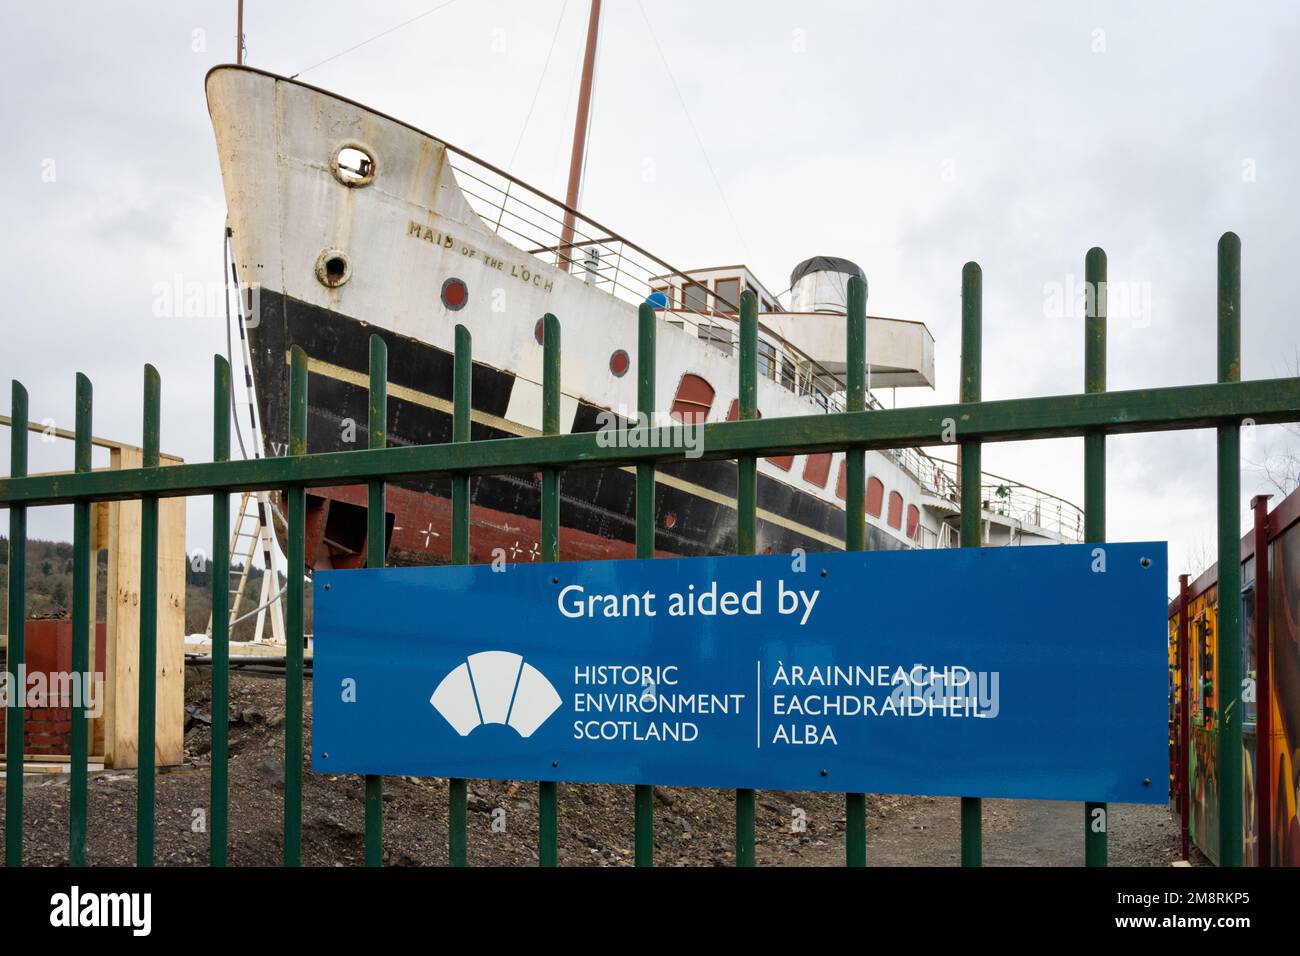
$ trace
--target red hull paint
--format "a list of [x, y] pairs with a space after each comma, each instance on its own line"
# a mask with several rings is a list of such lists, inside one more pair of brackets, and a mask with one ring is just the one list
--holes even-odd
[[[387, 512], [393, 517], [388, 553], [389, 563], [397, 565], [449, 564], [451, 547], [451, 501], [446, 498], [397, 486], [389, 486], [386, 491]], [[473, 505], [470, 514], [470, 564], [487, 564], [502, 556], [507, 563], [526, 563], [540, 560], [540, 520]], [[365, 563], [365, 551], [343, 553], [324, 539], [325, 512], [331, 500], [366, 509], [368, 497], [366, 486], [339, 486], [313, 489], [308, 494], [307, 549], [313, 567], [322, 569], [362, 567]], [[561, 561], [625, 559], [635, 557], [635, 545], [562, 526], [558, 540]], [[656, 557], [674, 557], [672, 552], [658, 550]]]

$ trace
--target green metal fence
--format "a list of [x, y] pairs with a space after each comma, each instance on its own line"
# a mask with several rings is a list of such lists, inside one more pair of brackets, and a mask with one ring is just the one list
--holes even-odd
[[[159, 468], [160, 377], [151, 365], [144, 369], [143, 468], [91, 472], [92, 385], [77, 375], [75, 470], [63, 476], [27, 476], [28, 397], [21, 383], [13, 382], [11, 477], [0, 481], [0, 504], [10, 512], [9, 670], [24, 660], [26, 509], [63, 503], [74, 506], [73, 669], [88, 670], [91, 598], [88, 574], [90, 505], [101, 500], [142, 500], [137, 864], [153, 864], [155, 776], [154, 748], [157, 575], [157, 507], [161, 497], [212, 495], [212, 720], [210, 863], [226, 865], [228, 833], [228, 671], [229, 494], [246, 490], [281, 490], [286, 495], [288, 555], [284, 831], [284, 865], [300, 864], [302, 815], [305, 492], [308, 487], [366, 483], [369, 491], [369, 541], [384, 541], [384, 482], [420, 476], [452, 478], [453, 562], [467, 563], [469, 551], [469, 481], [472, 475], [541, 472], [542, 560], [559, 559], [559, 481], [567, 468], [630, 466], [636, 469], [636, 554], [653, 558], [655, 467], [685, 456], [666, 436], [606, 448], [593, 433], [560, 434], [560, 320], [544, 316], [543, 435], [470, 442], [472, 341], [465, 327], [455, 329], [453, 441], [437, 445], [386, 448], [386, 348], [380, 337], [371, 338], [368, 449], [309, 455], [306, 445], [308, 362], [301, 348], [292, 349], [288, 456], [230, 461], [230, 370], [224, 357], [215, 358], [213, 462]], [[1218, 541], [1222, 589], [1239, 590], [1239, 426], [1300, 420], [1300, 378], [1240, 382], [1240, 240], [1229, 232], [1219, 241], [1217, 324], [1219, 380], [1216, 384], [1106, 392], [1106, 257], [1099, 248], [1087, 253], [1088, 304], [1084, 332], [1084, 390], [1076, 395], [995, 401], [981, 400], [982, 273], [974, 262], [963, 267], [961, 389], [959, 403], [890, 410], [866, 408], [866, 285], [854, 278], [848, 288], [846, 411], [759, 421], [757, 407], [757, 301], [746, 292], [740, 314], [739, 420], [704, 425], [704, 457], [738, 461], [737, 552], [755, 552], [757, 458], [846, 450], [846, 549], [864, 549], [865, 450], [960, 443], [961, 544], [980, 545], [981, 443], [1058, 437], [1084, 437], [1086, 540], [1100, 543], [1105, 537], [1105, 438], [1111, 434], [1214, 427], [1218, 434]], [[1221, 861], [1242, 864], [1241, 708], [1228, 702], [1220, 735]], [[5, 863], [21, 866], [23, 853], [23, 700], [9, 701]], [[83, 701], [76, 701], [72, 724], [69, 859], [75, 866], [86, 863], [88, 749]], [[1218, 686], [1239, 697], [1241, 632], [1236, 602], [1222, 602]], [[655, 411], [656, 312], [644, 304], [639, 313], [638, 412]], [[467, 864], [467, 780], [449, 780], [449, 860], [453, 866]], [[846, 793], [846, 863], [860, 867], [867, 862], [867, 805], [864, 793]], [[735, 861], [742, 867], [755, 863], [755, 791], [741, 788], [736, 791]], [[557, 863], [558, 785], [540, 782], [539, 862], [546, 867]], [[382, 859], [382, 778], [365, 778], [365, 861], [375, 867]], [[633, 812], [636, 865], [653, 863], [653, 787], [636, 786]], [[982, 861], [981, 800], [961, 799], [961, 861], [978, 867]], [[1084, 815], [1085, 861], [1090, 865], [1106, 865], [1106, 806], [1087, 802]], [[369, 547], [369, 566], [383, 566], [383, 548]]]

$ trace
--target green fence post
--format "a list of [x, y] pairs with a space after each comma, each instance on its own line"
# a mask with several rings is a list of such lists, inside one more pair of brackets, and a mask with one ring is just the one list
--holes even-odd
[[[151, 867], [154, 862], [156, 773], [156, 722], [158, 527], [159, 499], [148, 494], [141, 499], [140, 617], [138, 684], [137, 779], [137, 867]], [[144, 409], [142, 463], [143, 468], [158, 468], [160, 460], [160, 377], [153, 365], [146, 365], [144, 375]]]
[[[637, 360], [638, 378], [638, 415], [648, 423], [654, 417], [656, 361], [656, 315], [652, 306], [643, 302], [639, 307]], [[651, 463], [639, 463], [636, 468], [636, 558], [646, 559], [655, 557], [655, 466]], [[653, 808], [655, 790], [649, 785], [636, 785], [634, 795], [635, 843], [634, 853], [635, 865], [641, 867], [653, 866], [654, 844]]]
[[[544, 435], [560, 435], [561, 381], [561, 333], [558, 319], [551, 312], [543, 316], [543, 396], [542, 429]], [[538, 856], [540, 867], [555, 867], [558, 862], [558, 781], [539, 781], [538, 830]], [[541, 487], [541, 560], [545, 562], [559, 561], [559, 470], [552, 468], [542, 470]]]
[[[211, 752], [209, 857], [211, 867], [225, 867], [228, 861], [228, 737], [229, 713], [230, 491], [216, 488], [212, 495], [212, 557], [209, 563], [211, 600]], [[213, 395], [213, 462], [230, 461], [231, 367], [224, 356], [215, 355], [214, 360]]]
[[[95, 679], [90, 666], [90, 645], [93, 617], [91, 609], [90, 501], [79, 501], [73, 504], [73, 571], [71, 621], [72, 629], [71, 668], [73, 675], [74, 698], [71, 703], [69, 863], [73, 866], [86, 866], [87, 805], [89, 748], [86, 701]], [[74, 472], [89, 473], [92, 465], [92, 409], [93, 393], [90, 381], [84, 374], [77, 373], [76, 385]]]
[[[847, 290], [846, 371], [846, 412], [860, 412], [866, 410], [866, 286], [863, 280], [855, 276], [849, 279]], [[863, 551], [866, 547], [865, 508], [865, 450], [859, 447], [846, 449], [846, 498], [845, 502], [846, 530], [845, 551]], [[865, 793], [845, 793], [846, 822], [846, 865], [853, 867], [867, 866], [867, 809]]]
[[[456, 325], [455, 332], [453, 386], [453, 443], [468, 443], [471, 439], [472, 393], [472, 339], [469, 331], [464, 325]], [[470, 476], [461, 472], [452, 477], [452, 563], [458, 565], [469, 564], [470, 522]], [[452, 777], [449, 781], [449, 862], [452, 867], [467, 866], [467, 780]]]
[[[286, 491], [288, 528], [285, 684], [285, 725], [284, 866], [295, 867], [301, 865], [303, 730], [303, 687], [305, 631], [304, 586], [307, 563], [305, 537], [306, 495], [303, 485], [293, 485]], [[307, 354], [296, 344], [291, 350], [291, 366], [288, 451], [290, 458], [301, 457], [307, 453], [308, 368]]]
[[[1221, 716], [1218, 739], [1219, 861], [1223, 867], [1243, 866], [1243, 816], [1241, 664], [1242, 641], [1240, 613], [1241, 570], [1240, 565], [1240, 425], [1219, 425], [1217, 440], [1218, 504], [1218, 552], [1219, 584], [1217, 673], [1215, 688]], [[1218, 245], [1218, 382], [1240, 382], [1240, 239], [1231, 231], [1222, 236]]]
[[[387, 345], [377, 333], [370, 336], [370, 358], [368, 402], [368, 448], [377, 449], [386, 447], [387, 409]], [[378, 775], [365, 775], [365, 865], [371, 867], [381, 867], [383, 854], [383, 777]], [[385, 561], [386, 537], [386, 489], [383, 480], [371, 480], [368, 484], [367, 525], [367, 568], [383, 568]]]
[[[747, 290], [741, 296], [740, 317], [738, 421], [758, 418], [757, 397], [757, 300], [753, 293]], [[756, 505], [757, 457], [750, 455], [737, 458], [737, 555], [753, 555], [756, 551]], [[756, 813], [756, 794], [753, 789], [739, 788], [735, 797], [736, 830], [735, 837], [735, 862], [738, 867], [753, 867], [756, 862], [755, 817]]]
[[[6, 730], [6, 798], [5, 843], [6, 867], [21, 867], [23, 853], [24, 737], [25, 693], [14, 693], [8, 703]], [[26, 506], [10, 504], [9, 509], [9, 570], [7, 612], [7, 667], [15, 675], [25, 659]], [[24, 387], [16, 379], [12, 384], [11, 415], [11, 477], [18, 478], [26, 476], [28, 463], [28, 396]]]
[[[1087, 254], [1085, 264], [1086, 291], [1085, 342], [1085, 393], [1105, 392], [1106, 388], [1107, 334], [1107, 260], [1103, 249], [1093, 247]], [[1106, 435], [1104, 431], [1095, 431], [1084, 436], [1084, 541], [1091, 543], [1103, 543], [1106, 537]], [[1105, 802], [1085, 802], [1084, 835], [1085, 865], [1092, 867], [1106, 867], [1108, 860], [1108, 808]]]
[[[964, 403], [978, 403], [981, 399], [982, 353], [982, 271], [976, 262], [968, 262], [962, 270], [962, 339], [960, 401]], [[982, 544], [981, 463], [981, 442], [962, 440], [960, 444], [960, 543], [962, 547], [978, 547]], [[961, 828], [961, 862], [963, 866], [982, 866], [982, 801], [978, 798], [962, 797], [960, 806]]]

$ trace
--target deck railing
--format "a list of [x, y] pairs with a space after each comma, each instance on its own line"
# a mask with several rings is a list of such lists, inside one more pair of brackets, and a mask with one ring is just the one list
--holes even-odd
[[[981, 505], [983, 510], [1009, 519], [1022, 527], [1044, 531], [1068, 542], [1082, 541], [1084, 526], [1084, 511], [1079, 506], [1061, 497], [1012, 479], [986, 471], [981, 476]], [[926, 492], [956, 503], [959, 499], [958, 465], [951, 461], [906, 448], [901, 459], [905, 468], [917, 475]]]
[[[382, 338], [372, 337], [369, 388], [370, 448], [363, 450], [310, 454], [307, 445], [308, 356], [297, 345], [292, 349], [288, 456], [230, 461], [230, 366], [223, 356], [214, 358], [213, 462], [158, 467], [161, 382], [152, 365], [144, 368], [143, 468], [91, 472], [91, 385], [78, 375], [75, 474], [27, 476], [28, 400], [22, 384], [13, 383], [10, 478], [0, 481], [0, 505], [10, 509], [9, 667], [24, 662], [26, 518], [29, 508], [72, 504], [74, 511], [74, 568], [88, 568], [90, 506], [101, 500], [139, 500], [144, 504], [141, 528], [139, 719], [136, 855], [140, 867], [153, 864], [155, 815], [154, 711], [157, 598], [157, 510], [160, 497], [210, 495], [213, 503], [213, 642], [210, 862], [223, 866], [227, 860], [229, 661], [226, 596], [230, 494], [246, 490], [283, 490], [287, 504], [288, 581], [285, 710], [284, 864], [299, 865], [302, 851], [303, 686], [306, 488], [353, 483], [369, 486], [369, 540], [384, 541], [384, 484], [420, 476], [452, 479], [452, 561], [468, 563], [471, 475], [541, 472], [542, 558], [562, 558], [559, 547], [559, 474], [566, 469], [615, 466], [636, 468], [636, 553], [647, 560], [655, 553], [655, 467], [686, 456], [665, 432], [612, 446], [593, 433], [560, 434], [560, 320], [544, 316], [543, 435], [471, 442], [472, 345], [467, 329], [456, 329], [451, 443], [386, 448], [386, 351]], [[1105, 437], [1111, 434], [1215, 427], [1219, 442], [1218, 520], [1221, 589], [1239, 592], [1240, 425], [1300, 421], [1300, 378], [1240, 382], [1240, 243], [1229, 233], [1219, 243], [1218, 311], [1219, 383], [1106, 393], [1104, 296], [1095, 296], [1084, 327], [1084, 393], [987, 402], [980, 400], [982, 275], [974, 262], [962, 271], [962, 393], [958, 403], [907, 409], [866, 408], [865, 285], [850, 282], [847, 336], [846, 412], [757, 420], [758, 326], [755, 298], [747, 293], [740, 306], [740, 420], [703, 426], [704, 458], [737, 460], [737, 552], [753, 554], [757, 535], [757, 459], [764, 456], [846, 450], [846, 550], [865, 548], [865, 450], [935, 445], [955, 426], [961, 453], [959, 484], [963, 546], [977, 546], [982, 484], [980, 462], [983, 442], [1072, 437], [1085, 438], [1085, 539], [1105, 541]], [[1221, 863], [1242, 863], [1242, 789], [1240, 705], [1241, 626], [1237, 601], [1221, 607], [1218, 685], [1226, 695], [1218, 740]], [[9, 700], [5, 836], [7, 865], [23, 863], [24, 701]], [[86, 863], [88, 753], [84, 700], [74, 701], [68, 837], [70, 863]], [[645, 304], [639, 312], [638, 411], [653, 414], [656, 314]], [[73, 669], [88, 670], [91, 596], [87, 575], [78, 574], [73, 585]], [[449, 781], [448, 859], [454, 866], [467, 863], [466, 780]], [[556, 781], [541, 781], [539, 861], [556, 864], [560, 794]], [[868, 855], [866, 795], [846, 793], [846, 862], [864, 866]], [[755, 862], [755, 792], [736, 790], [735, 860], [742, 866]], [[632, 816], [637, 864], [653, 861], [653, 787], [637, 786]], [[382, 852], [382, 778], [365, 779], [366, 862], [378, 866]], [[982, 807], [978, 797], [961, 798], [961, 861], [968, 866], [982, 863]], [[1084, 857], [1091, 866], [1106, 863], [1108, 816], [1104, 803], [1084, 804]], [[1086, 259], [1087, 282], [1105, 283], [1105, 254], [1094, 248]], [[368, 548], [370, 566], [383, 564], [383, 548]]]
[[[485, 225], [514, 246], [636, 307], [646, 302], [659, 284], [672, 283], [680, 287], [701, 285], [680, 270], [576, 210], [490, 164], [452, 146], [446, 145], [457, 183], [467, 202]], [[844, 411], [843, 376], [832, 373], [785, 338], [759, 322], [760, 339], [777, 354], [778, 373], [770, 377], [795, 394], [808, 397], [811, 405], [827, 411]], [[669, 322], [728, 354], [739, 354], [739, 305], [710, 290], [702, 291], [703, 308], [684, 302], [666, 311]], [[781, 355], [789, 372], [782, 372]]]
[[[576, 210], [483, 161], [448, 144], [447, 149], [462, 193], [483, 223], [503, 238], [544, 262], [576, 275], [636, 307], [646, 302], [658, 286], [669, 283], [681, 288], [701, 285], [680, 270]], [[843, 375], [831, 371], [764, 324], [759, 316], [759, 374], [808, 401], [811, 408], [835, 413], [846, 410], [846, 384]], [[739, 307], [708, 289], [701, 289], [702, 308], [692, 307], [685, 299], [659, 311], [666, 321], [726, 355], [740, 354]], [[931, 479], [942, 464], [928, 462], [926, 453], [918, 449], [898, 449], [896, 459], [919, 480]], [[955, 493], [955, 481], [945, 475], [944, 494]], [[868, 408], [883, 408], [874, 395], [867, 391]], [[564, 235], [566, 217], [574, 232], [566, 243]], [[706, 308], [711, 299], [716, 307]]]

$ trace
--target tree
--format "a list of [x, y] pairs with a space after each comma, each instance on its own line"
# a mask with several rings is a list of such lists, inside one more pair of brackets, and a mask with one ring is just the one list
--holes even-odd
[[[1261, 434], [1263, 430], [1248, 421], [1243, 431], [1243, 462], [1258, 474], [1284, 497], [1300, 487], [1300, 425], [1293, 423], [1284, 424], [1268, 430], [1268, 434]], [[1291, 376], [1300, 376], [1300, 349], [1291, 360], [1289, 369]]]

